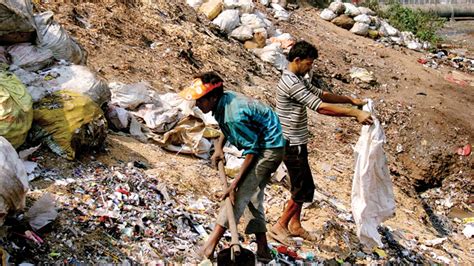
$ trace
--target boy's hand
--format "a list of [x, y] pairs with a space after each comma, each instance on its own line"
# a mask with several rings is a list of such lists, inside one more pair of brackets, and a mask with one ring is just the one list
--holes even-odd
[[213, 168], [217, 168], [217, 165], [220, 160], [224, 161], [224, 152], [221, 150], [216, 150], [212, 156], [211, 159], [211, 165]]
[[371, 113], [364, 111], [359, 111], [356, 117], [359, 123], [363, 124], [364, 125], [369, 125], [373, 124], [373, 120], [371, 116]]
[[228, 196], [231, 202], [233, 206], [235, 202], [235, 191], [236, 187], [232, 184], [225, 192], [224, 195], [223, 195], [221, 200], [225, 200]]
[[352, 105], [360, 107], [365, 106], [363, 105], [367, 104], [367, 101], [359, 99], [352, 98], [351, 100], [352, 104]]

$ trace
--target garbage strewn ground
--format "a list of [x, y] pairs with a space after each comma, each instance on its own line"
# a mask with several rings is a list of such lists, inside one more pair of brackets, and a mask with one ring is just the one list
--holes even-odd
[[[351, 191], [354, 168], [353, 149], [360, 135], [360, 127], [348, 119], [335, 119], [310, 113], [310, 162], [317, 187], [314, 203], [304, 205], [303, 224], [321, 237], [314, 243], [300, 241], [299, 246], [287, 248], [271, 240], [270, 244], [279, 263], [311, 262], [329, 264], [339, 263], [466, 264], [474, 259], [473, 224], [474, 208], [471, 146], [474, 142], [472, 118], [473, 100], [472, 49], [462, 47], [444, 46], [431, 53], [408, 49], [390, 38], [390, 45], [351, 33], [346, 23], [355, 13], [330, 24], [319, 17], [325, 11], [262, 1], [210, 1], [207, 11], [199, 7], [199, 1], [112, 4], [84, 3], [73, 5], [38, 1], [34, 6], [35, 19], [23, 21], [22, 30], [32, 33], [32, 22], [44, 38], [33, 42], [28, 34], [22, 33], [23, 44], [0, 46], [0, 65], [16, 62], [21, 65], [9, 69], [22, 83], [15, 92], [6, 89], [6, 99], [15, 99], [15, 116], [30, 116], [17, 138], [19, 151], [42, 144], [15, 157], [27, 171], [18, 175], [30, 182], [24, 211], [8, 216], [0, 230], [0, 258], [11, 263], [114, 263], [197, 264], [195, 250], [211, 230], [219, 204], [220, 189], [217, 172], [207, 162], [211, 139], [217, 136], [212, 119], [182, 104], [175, 96], [196, 73], [213, 69], [224, 76], [227, 87], [274, 105], [274, 87], [285, 64], [285, 53], [295, 40], [304, 39], [315, 44], [321, 53], [311, 77], [320, 87], [341, 94], [373, 99], [379, 120], [386, 136], [385, 151], [394, 188], [396, 215], [377, 228], [384, 247], [368, 251], [360, 242], [351, 208]], [[276, 222], [289, 195], [287, 179], [275, 176], [266, 193], [266, 216], [270, 224]], [[176, 142], [189, 125], [200, 129], [190, 145]], [[32, 99], [18, 100], [18, 91], [31, 93]], [[244, 238], [244, 248], [255, 249], [252, 238]], [[65, 128], [50, 126], [64, 123], [56, 121], [70, 121], [71, 127]], [[66, 42], [69, 49], [57, 50], [57, 44]], [[230, 176], [235, 171], [235, 165], [229, 164], [227, 170]], [[238, 165], [238, 151], [232, 155], [234, 164]], [[373, 25], [359, 16], [357, 23]], [[18, 180], [15, 190], [24, 193]], [[223, 243], [223, 247], [230, 242], [230, 233]], [[48, 37], [54, 30], [60, 38]], [[10, 73], [1, 82], [13, 79]]]

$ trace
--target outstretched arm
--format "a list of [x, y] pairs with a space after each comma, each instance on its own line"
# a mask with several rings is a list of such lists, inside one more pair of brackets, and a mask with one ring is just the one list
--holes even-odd
[[347, 117], [353, 117], [357, 118], [358, 122], [365, 125], [366, 124], [372, 124], [373, 122], [371, 115], [369, 112], [363, 111], [357, 109], [344, 107], [333, 104], [322, 102], [324, 103], [321, 103], [316, 111], [321, 114], [332, 116]]
[[347, 104], [345, 103], [351, 104], [357, 106], [362, 106], [367, 103], [366, 102], [366, 101], [345, 96], [339, 95], [324, 91], [320, 97], [321, 98], [323, 102], [329, 103], [342, 104]]

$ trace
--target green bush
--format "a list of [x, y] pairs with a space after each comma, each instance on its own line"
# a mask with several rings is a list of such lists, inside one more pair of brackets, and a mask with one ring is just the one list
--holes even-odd
[[439, 17], [435, 13], [421, 11], [420, 9], [415, 10], [405, 7], [398, 2], [392, 2], [384, 12], [383, 10], [383, 17], [387, 19], [390, 24], [401, 31], [409, 31], [415, 34], [420, 40], [427, 41], [434, 43], [438, 42], [441, 39], [436, 32], [443, 27], [445, 20]]

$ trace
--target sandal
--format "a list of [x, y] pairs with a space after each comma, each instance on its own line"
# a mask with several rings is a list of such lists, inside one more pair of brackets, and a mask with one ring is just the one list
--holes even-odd
[[303, 232], [302, 233], [300, 232], [299, 234], [290, 232], [291, 234], [291, 236], [298, 237], [300, 237], [307, 241], [313, 242], [314, 241], [318, 241], [320, 240], [318, 236], [313, 233], [311, 233], [305, 229], [303, 228], [302, 228], [299, 230]]
[[273, 239], [287, 246], [296, 246], [296, 242], [291, 238], [291, 233], [287, 230], [289, 229], [283, 228], [283, 229], [286, 235], [279, 234], [273, 231], [272, 227], [268, 232], [269, 236]]

